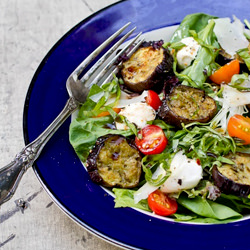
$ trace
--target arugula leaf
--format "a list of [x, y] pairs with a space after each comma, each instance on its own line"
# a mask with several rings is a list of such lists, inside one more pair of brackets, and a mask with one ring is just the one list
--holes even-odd
[[[196, 125], [202, 125], [198, 123], [193, 123], [183, 127], [183, 130], [177, 131], [173, 139], [173, 143], [176, 143], [176, 146], [185, 150], [187, 157], [192, 158], [200, 159], [203, 168], [208, 167], [210, 168], [213, 164], [220, 164], [220, 162], [224, 162], [226, 160], [222, 157], [218, 157], [228, 154], [230, 152], [236, 153], [236, 146], [234, 141], [231, 137], [222, 135], [218, 132], [207, 125], [195, 126]], [[190, 130], [187, 128], [191, 127]]]
[[238, 146], [237, 144], [236, 152], [244, 153], [249, 154], [250, 154], [250, 145], [242, 145]]
[[133, 207], [141, 209], [147, 211], [151, 211], [148, 205], [148, 204], [147, 200], [141, 200], [140, 202], [136, 203], [134, 201], [134, 190], [125, 189], [113, 188], [112, 190], [115, 194], [116, 197], [114, 201], [115, 201], [115, 208], [122, 207]]

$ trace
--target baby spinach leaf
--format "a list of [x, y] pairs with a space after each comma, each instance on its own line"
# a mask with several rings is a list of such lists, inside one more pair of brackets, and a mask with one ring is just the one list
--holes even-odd
[[224, 194], [222, 193], [220, 197], [219, 197], [217, 201], [220, 203], [230, 207], [236, 211], [240, 213], [243, 213], [247, 211], [249, 214], [250, 206], [250, 199], [245, 197], [241, 197], [229, 194]]
[[201, 198], [200, 196], [196, 196], [196, 197], [191, 199], [187, 197], [188, 196], [182, 194], [178, 199], [177, 202], [186, 208], [194, 213], [204, 217], [206, 218], [210, 218], [218, 220], [232, 219], [238, 219], [242, 217], [242, 215], [232, 209], [231, 208], [221, 204], [219, 204], [215, 202]]
[[194, 30], [197, 33], [203, 29], [207, 25], [209, 20], [217, 18], [217, 17], [209, 15], [202, 13], [194, 13], [196, 14], [191, 14], [186, 16], [183, 20], [180, 25], [174, 33], [170, 41], [172, 43], [178, 42], [179, 41], [185, 37], [189, 37], [190, 35], [190, 30]]

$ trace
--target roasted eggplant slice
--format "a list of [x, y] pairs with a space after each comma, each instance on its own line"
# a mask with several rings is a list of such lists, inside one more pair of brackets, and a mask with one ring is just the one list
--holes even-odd
[[216, 186], [220, 189], [220, 191], [226, 194], [231, 194], [244, 197], [248, 196], [250, 193], [250, 155], [248, 154], [238, 153], [234, 155], [232, 154], [231, 154], [226, 157], [231, 160], [236, 164], [229, 165], [231, 164], [224, 164], [220, 167], [214, 166], [212, 171], [212, 175]]
[[86, 165], [88, 172], [93, 182], [100, 184], [107, 187], [114, 187], [116, 186], [124, 188], [131, 188], [136, 186], [139, 182], [140, 177], [141, 173], [141, 156], [138, 150], [134, 144], [123, 136], [119, 135], [112, 135], [110, 134], [105, 136], [98, 138], [95, 145], [88, 156]]
[[180, 127], [182, 123], [186, 124], [194, 122], [198, 122], [205, 123], [211, 120], [216, 113], [217, 109], [216, 101], [215, 103], [214, 99], [206, 95], [204, 91], [199, 89], [187, 86], [182, 85], [178, 85], [172, 89], [169, 95], [167, 95], [158, 111], [159, 117], [167, 123], [175, 126]]
[[173, 59], [168, 50], [160, 46], [155, 46], [155, 43], [151, 42], [145, 42], [130, 58], [130, 59], [124, 62], [121, 70], [121, 74], [125, 85], [131, 90], [139, 93], [144, 90], [153, 89], [160, 89], [159, 85], [163, 85], [163, 76], [172, 71]]

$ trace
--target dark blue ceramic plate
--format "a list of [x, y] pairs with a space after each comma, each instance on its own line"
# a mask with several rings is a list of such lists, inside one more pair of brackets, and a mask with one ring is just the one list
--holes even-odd
[[[130, 249], [187, 249], [235, 249], [249, 249], [249, 241], [250, 221], [246, 220], [225, 225], [203, 225], [185, 224], [167, 221], [152, 217], [129, 208], [114, 209], [113, 197], [109, 195], [100, 187], [91, 182], [88, 175], [73, 150], [69, 142], [68, 134], [70, 119], [68, 119], [46, 146], [34, 168], [35, 173], [45, 189], [56, 204], [75, 221], [85, 228], [104, 239], [117, 245]], [[250, 7], [245, 0], [236, 1], [222, 0], [206, 0], [202, 1], [188, 0], [129, 0], [117, 3], [89, 17], [70, 30], [66, 35], [59, 40], [46, 56], [38, 68], [30, 85], [25, 102], [24, 113], [24, 136], [26, 144], [35, 139], [52, 121], [59, 113], [64, 106], [68, 97], [65, 85], [67, 77], [80, 62], [111, 34], [129, 21], [136, 25], [138, 31], [146, 32], [179, 23], [185, 15], [197, 12], [203, 12], [213, 15], [223, 17], [235, 15], [242, 20], [249, 17]]]

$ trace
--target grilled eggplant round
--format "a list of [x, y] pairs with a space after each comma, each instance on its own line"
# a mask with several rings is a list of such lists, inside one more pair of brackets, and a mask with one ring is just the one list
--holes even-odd
[[235, 163], [233, 164], [224, 164], [220, 167], [214, 166], [212, 171], [212, 175], [216, 186], [220, 189], [220, 191], [226, 194], [232, 194], [238, 196], [245, 197], [249, 195], [250, 193], [250, 155], [248, 154], [238, 153], [236, 154], [230, 154], [226, 157]]
[[121, 75], [125, 84], [127, 88], [135, 92], [141, 93], [144, 90], [152, 89], [159, 90], [163, 87], [163, 77], [172, 72], [173, 62], [173, 58], [167, 49], [166, 49], [161, 46], [155, 46], [156, 42], [144, 42], [140, 48], [126, 61], [123, 64], [121, 71]]
[[141, 174], [141, 156], [138, 150], [134, 144], [123, 136], [119, 135], [114, 135], [110, 134], [105, 136], [98, 138], [95, 145], [88, 156], [86, 166], [89, 174], [93, 182], [100, 184], [107, 187], [114, 187], [116, 186], [124, 188], [132, 188], [138, 185]]
[[181, 128], [181, 124], [188, 124], [194, 122], [198, 122], [205, 123], [209, 121], [213, 118], [217, 111], [217, 105], [213, 98], [206, 95], [204, 91], [199, 89], [187, 86], [182, 85], [178, 85], [171, 90], [170, 94], [167, 95], [158, 111], [158, 116], [167, 123]]

